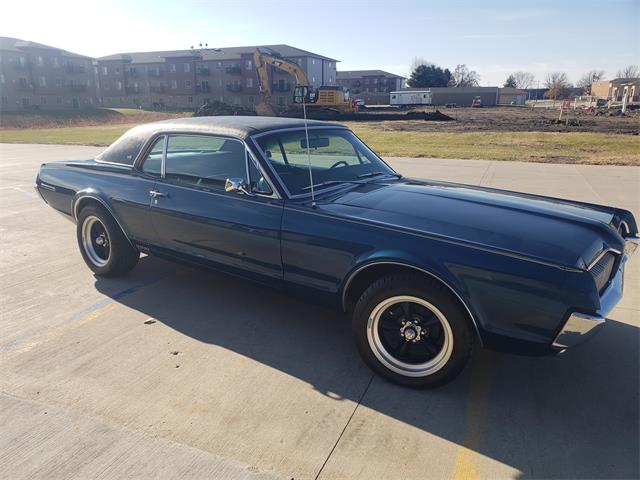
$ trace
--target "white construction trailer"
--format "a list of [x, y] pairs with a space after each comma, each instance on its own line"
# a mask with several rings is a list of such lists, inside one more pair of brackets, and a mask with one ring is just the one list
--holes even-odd
[[432, 94], [431, 90], [411, 90], [409, 91], [398, 91], [390, 92], [390, 105], [406, 106], [423, 105], [432, 105]]

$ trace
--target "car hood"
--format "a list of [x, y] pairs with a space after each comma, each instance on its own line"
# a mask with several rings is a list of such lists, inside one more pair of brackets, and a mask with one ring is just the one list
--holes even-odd
[[623, 249], [623, 240], [612, 226], [617, 210], [613, 208], [533, 195], [459, 184], [402, 179], [395, 182], [365, 184], [337, 196], [325, 207], [348, 216], [457, 241], [558, 265], [583, 268], [605, 248]]

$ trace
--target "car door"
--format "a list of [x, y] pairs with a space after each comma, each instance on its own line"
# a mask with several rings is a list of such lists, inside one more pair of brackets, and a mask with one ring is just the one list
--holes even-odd
[[[218, 266], [224, 266], [242, 272], [270, 278], [282, 278], [282, 268], [280, 251], [280, 233], [283, 203], [260, 175], [243, 142], [237, 139], [221, 136], [203, 135], [173, 134], [167, 136], [161, 174], [151, 194], [151, 217], [157, 235], [156, 244], [160, 247], [175, 253], [206, 260]], [[247, 187], [230, 193], [225, 190], [226, 179], [242, 182]]]
[[117, 217], [125, 226], [128, 236], [137, 244], [146, 245], [156, 237], [149, 213], [151, 199], [148, 193], [153, 190], [157, 179], [161, 173], [161, 165], [164, 143], [164, 135], [154, 139], [144, 153], [144, 169], [134, 167], [130, 175], [118, 181], [118, 188], [112, 190], [110, 200]]

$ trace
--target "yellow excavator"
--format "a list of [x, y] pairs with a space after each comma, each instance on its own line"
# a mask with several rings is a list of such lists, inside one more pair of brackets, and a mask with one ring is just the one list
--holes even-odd
[[257, 69], [261, 98], [256, 107], [256, 112], [262, 116], [276, 116], [276, 111], [272, 103], [272, 87], [269, 77], [268, 66], [276, 68], [292, 75], [296, 81], [296, 85], [294, 93], [294, 103], [304, 103], [307, 108], [314, 110], [320, 109], [336, 113], [351, 113], [357, 111], [355, 104], [351, 101], [348, 90], [338, 86], [322, 86], [314, 90], [311, 88], [309, 80], [303, 69], [295, 62], [285, 59], [278, 53], [269, 49], [260, 48], [254, 52], [254, 63]]

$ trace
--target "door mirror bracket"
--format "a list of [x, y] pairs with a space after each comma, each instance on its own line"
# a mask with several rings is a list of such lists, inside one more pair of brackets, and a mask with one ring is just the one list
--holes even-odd
[[225, 182], [225, 192], [234, 192], [244, 194], [250, 196], [254, 195], [249, 189], [244, 179], [240, 178], [228, 178]]

